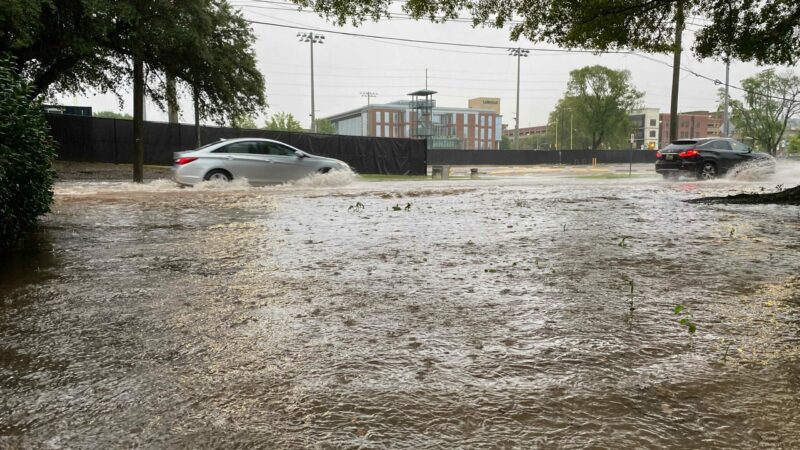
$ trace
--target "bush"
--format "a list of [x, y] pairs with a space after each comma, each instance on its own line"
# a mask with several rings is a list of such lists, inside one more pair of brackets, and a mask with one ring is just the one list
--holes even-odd
[[0, 54], [0, 251], [6, 250], [16, 247], [24, 234], [36, 221], [37, 217], [49, 211], [53, 196], [52, 189], [54, 174], [52, 163], [55, 155], [54, 142], [49, 133], [41, 105], [30, 98], [28, 86], [15, 71], [12, 61]]

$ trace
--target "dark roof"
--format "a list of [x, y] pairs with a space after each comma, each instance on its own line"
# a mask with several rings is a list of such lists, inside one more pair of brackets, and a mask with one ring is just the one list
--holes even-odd
[[432, 95], [438, 93], [435, 91], [430, 90], [426, 89], [421, 90], [417, 91], [407, 94], [409, 95], [416, 96], [423, 96]]

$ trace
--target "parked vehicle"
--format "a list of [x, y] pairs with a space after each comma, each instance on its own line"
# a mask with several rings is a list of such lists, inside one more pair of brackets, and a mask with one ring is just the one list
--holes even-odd
[[657, 152], [655, 170], [666, 178], [676, 178], [682, 175], [689, 175], [701, 179], [712, 179], [732, 171], [741, 170], [745, 168], [751, 168], [768, 173], [775, 173], [775, 159], [767, 153], [759, 152], [738, 141], [728, 138], [678, 139]]
[[245, 178], [253, 185], [277, 184], [299, 179], [315, 173], [324, 173], [337, 170], [351, 170], [347, 164], [339, 160], [314, 155], [278, 141], [256, 138], [241, 138], [220, 141], [191, 151], [174, 153], [174, 164], [172, 168], [173, 179], [178, 183], [184, 185], [193, 185], [202, 181], [214, 180], [231, 181], [235, 179]]

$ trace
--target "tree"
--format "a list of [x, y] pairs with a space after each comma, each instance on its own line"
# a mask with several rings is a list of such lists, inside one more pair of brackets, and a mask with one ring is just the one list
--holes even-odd
[[325, 134], [337, 134], [337, 129], [330, 120], [326, 119], [315, 119], [316, 127], [316, 133]]
[[268, 130], [281, 131], [304, 131], [300, 124], [291, 113], [279, 112], [272, 115], [266, 122], [266, 127]]
[[231, 122], [231, 126], [235, 128], [244, 129], [256, 129], [258, 128], [255, 121], [252, 117], [248, 116], [244, 116], [242, 117], [238, 117], [234, 118]]
[[740, 133], [753, 139], [757, 146], [775, 156], [790, 119], [800, 114], [800, 77], [790, 72], [780, 74], [771, 69], [761, 72], [749, 78], [744, 79], [741, 83], [745, 92], [742, 100], [730, 100], [732, 110], [731, 121]]
[[510, 139], [506, 136], [504, 135], [501, 137], [500, 150], [509, 150], [512, 148]]
[[567, 90], [563, 98], [559, 100], [554, 111], [550, 114], [549, 129], [558, 132], [559, 149], [572, 147], [597, 149], [602, 145], [609, 147], [618, 146], [625, 142], [625, 137], [629, 134], [631, 126], [629, 114], [639, 103], [643, 95], [631, 85], [629, 72], [615, 70], [602, 66], [596, 65], [573, 70], [570, 74]]
[[54, 178], [52, 160], [55, 156], [53, 139], [49, 135], [41, 104], [29, 101], [29, 87], [17, 74], [10, 59], [0, 56], [0, 117], [4, 118], [0, 122], [0, 251], [11, 249], [17, 245], [25, 231], [36, 222], [37, 217], [49, 211], [49, 206], [52, 201], [52, 186]]
[[134, 118], [129, 114], [125, 113], [121, 113], [110, 111], [101, 111], [93, 113], [93, 117], [106, 118], [125, 120], [131, 120]]
[[[510, 27], [511, 38], [515, 40], [523, 36], [533, 42], [550, 42], [569, 48], [586, 48], [601, 51], [629, 49], [658, 53], [673, 53], [677, 30], [682, 28], [677, 15], [701, 16], [707, 20], [697, 25], [700, 29], [696, 33], [695, 54], [701, 57], [731, 58], [762, 63], [791, 64], [800, 59], [800, 3], [795, 0], [766, 0], [757, 2], [746, 0], [597, 0], [590, 1], [570, 0], [529, 1], [525, 0], [411, 0], [403, 3], [402, 11], [417, 19], [445, 21], [461, 17], [465, 10], [469, 13], [475, 26], [486, 25], [498, 28]], [[297, 4], [312, 8], [341, 25], [348, 23], [358, 24], [368, 19], [377, 20], [391, 16], [389, 10], [392, 0], [291, 0]]]
[[141, 181], [143, 138], [141, 132], [142, 98], [146, 94], [163, 108], [168, 80], [176, 78], [195, 93], [196, 123], [203, 116], [222, 123], [228, 118], [253, 114], [266, 106], [263, 77], [257, 68], [252, 47], [255, 37], [247, 21], [225, 0], [186, 0], [179, 2], [168, 0], [92, 0], [53, 1], [49, 0], [6, 0], [0, 13], [0, 49], [16, 57], [16, 70], [30, 81], [32, 98], [53, 91], [76, 93], [91, 89], [115, 93], [133, 81], [134, 101], [134, 180]]
[[800, 134], [797, 134], [788, 139], [787, 146], [787, 152], [794, 155], [796, 154], [800, 154]]

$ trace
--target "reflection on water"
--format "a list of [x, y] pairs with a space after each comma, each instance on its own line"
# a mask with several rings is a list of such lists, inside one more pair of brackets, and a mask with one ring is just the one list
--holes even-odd
[[[54, 213], [45, 218], [35, 251], [11, 260], [3, 275], [0, 311], [0, 447], [366, 447], [790, 447], [800, 446], [798, 338], [800, 210], [792, 207], [683, 204], [682, 199], [759, 189], [760, 183], [726, 179], [711, 183], [530, 178], [522, 179], [436, 182], [352, 183], [345, 186], [298, 185], [268, 188], [180, 189], [171, 184], [79, 183], [57, 185]], [[672, 312], [676, 304], [686, 305], [699, 329], [690, 336]]]

